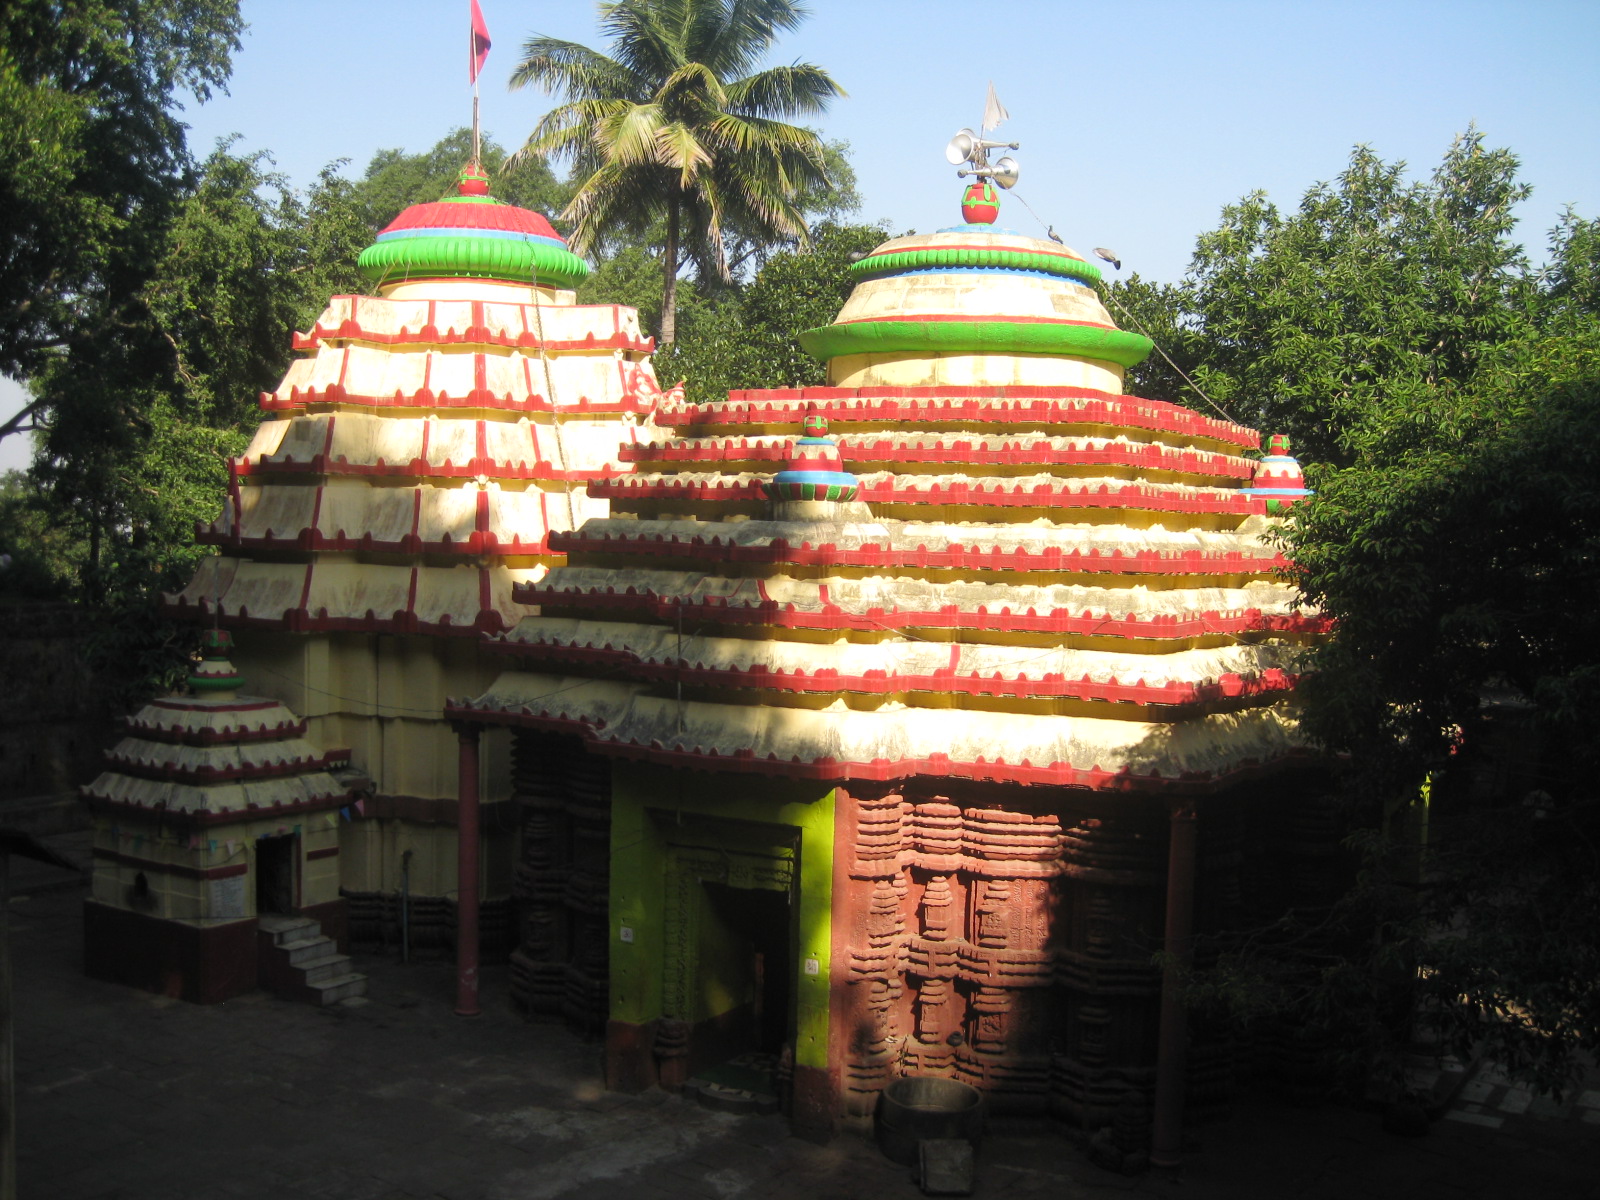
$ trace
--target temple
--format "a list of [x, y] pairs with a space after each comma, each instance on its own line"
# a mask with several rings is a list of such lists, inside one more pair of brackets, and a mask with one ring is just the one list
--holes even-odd
[[1238, 914], [1245, 813], [1277, 793], [1271, 774], [1307, 761], [1291, 701], [1299, 650], [1324, 624], [1299, 606], [1263, 533], [1303, 489], [1285, 452], [1256, 487], [1256, 432], [1176, 406], [1122, 395], [1123, 372], [1151, 349], [1145, 337], [1117, 329], [1097, 296], [1098, 269], [1064, 246], [999, 229], [993, 187], [970, 187], [960, 226], [887, 242], [855, 264], [856, 287], [834, 323], [801, 339], [828, 367], [828, 387], [731, 393], [721, 404], [662, 403], [654, 420], [674, 434], [623, 451], [631, 470], [592, 486], [611, 511], [551, 540], [567, 560], [514, 595], [537, 610], [489, 645], [506, 669], [486, 691], [450, 704], [457, 721], [513, 730], [513, 797], [525, 814], [520, 880], [525, 937], [513, 960], [528, 1003], [606, 1030], [609, 1078], [617, 1088], [716, 1080], [715, 1063], [771, 1055], [800, 1126], [871, 1114], [880, 1089], [900, 1074], [941, 1075], [974, 1083], [997, 1110], [1054, 1114], [1094, 1128], [1121, 1120], [1148, 1144], [1151, 1112], [1225, 1101], [1235, 1061], [1230, 1045], [1188, 1044], [1174, 985], [1165, 988], [1152, 953]]
[[[133, 898], [130, 871], [155, 878], [174, 858], [117, 844], [91, 902], [101, 929], [130, 934], [177, 975], [198, 969], [140, 931], [154, 918], [198, 932], [310, 914], [338, 944], [391, 925], [402, 892], [413, 933], [459, 955], [458, 1012], [478, 1012], [478, 955], [509, 957], [512, 1002], [605, 1036], [609, 1085], [770, 1092], [808, 1132], [868, 1118], [887, 1084], [907, 1074], [961, 1079], [985, 1092], [992, 1108], [1117, 1129], [1124, 1146], [1174, 1146], [1180, 1118], [1226, 1104], [1241, 1048], [1186, 1024], [1177, 979], [1193, 934], [1272, 908], [1318, 852], [1293, 771], [1312, 765], [1292, 704], [1301, 654], [1326, 623], [1300, 606], [1265, 533], [1304, 490], [1288, 448], [1227, 420], [1122, 393], [1123, 374], [1152, 348], [1108, 316], [1098, 268], [1064, 245], [1001, 229], [995, 186], [974, 182], [952, 229], [890, 240], [854, 264], [855, 288], [836, 320], [801, 339], [827, 366], [828, 386], [742, 392], [699, 406], [658, 385], [633, 311], [572, 302], [585, 269], [540, 216], [496, 202], [471, 168], [453, 197], [407, 209], [360, 259], [377, 295], [337, 297], [306, 335], [214, 522], [199, 535], [220, 550], [169, 607], [235, 635], [238, 670], [307, 743], [305, 770], [339, 769], [339, 793], [283, 802], [263, 827], [232, 811], [243, 853], [176, 864], [198, 887], [243, 864], [248, 885], [226, 910]], [[100, 826], [158, 822], [154, 792], [106, 787]], [[142, 976], [92, 949], [90, 970], [151, 987]], [[184, 993], [208, 999], [228, 990], [207, 977]]]

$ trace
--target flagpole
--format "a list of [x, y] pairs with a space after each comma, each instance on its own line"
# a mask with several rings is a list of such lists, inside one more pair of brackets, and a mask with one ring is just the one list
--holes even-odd
[[477, 62], [477, 39], [475, 26], [469, 22], [469, 60], [473, 90], [472, 155], [472, 162], [476, 164], [480, 163], [480, 138], [479, 93]]
[[491, 47], [490, 37], [477, 0], [470, 0], [469, 49], [469, 69], [473, 92], [472, 162], [481, 166], [481, 142], [479, 80], [482, 65]]

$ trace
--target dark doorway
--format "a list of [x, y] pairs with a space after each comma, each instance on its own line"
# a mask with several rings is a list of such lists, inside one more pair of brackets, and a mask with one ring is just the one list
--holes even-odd
[[779, 1054], [791, 1035], [794, 986], [793, 939], [791, 935], [792, 912], [788, 890], [737, 888], [715, 882], [704, 882], [712, 910], [720, 920], [742, 943], [753, 995], [749, 1026], [752, 1043], [747, 1048], [761, 1054]]
[[255, 887], [256, 910], [258, 914], [292, 914], [295, 908], [296, 894], [295, 880], [298, 842], [298, 837], [293, 834], [262, 837], [256, 840]]

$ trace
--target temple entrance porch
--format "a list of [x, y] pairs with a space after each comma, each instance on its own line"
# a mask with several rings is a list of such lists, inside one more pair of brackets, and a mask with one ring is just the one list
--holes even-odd
[[298, 910], [297, 866], [299, 859], [299, 838], [297, 834], [260, 836], [255, 843], [255, 897], [257, 914], [291, 915]]

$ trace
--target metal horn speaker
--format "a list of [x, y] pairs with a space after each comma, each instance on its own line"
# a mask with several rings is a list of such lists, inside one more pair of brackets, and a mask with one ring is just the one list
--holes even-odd
[[947, 160], [951, 165], [959, 165], [970, 159], [978, 141], [976, 133], [967, 128], [962, 128], [949, 142], [945, 152]]
[[1012, 188], [1019, 178], [1020, 168], [1016, 161], [1008, 156], [999, 158], [993, 167], [992, 179], [1001, 187], [1008, 190]]

